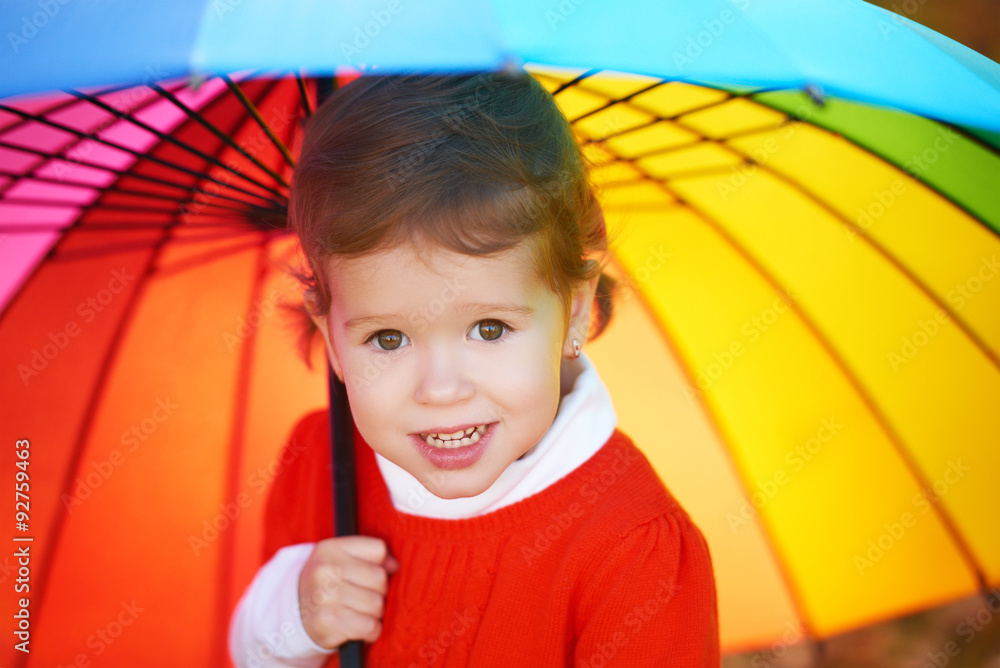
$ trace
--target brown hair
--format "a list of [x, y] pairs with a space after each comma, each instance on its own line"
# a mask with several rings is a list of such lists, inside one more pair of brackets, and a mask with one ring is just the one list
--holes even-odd
[[[352, 257], [410, 242], [428, 242], [468, 255], [487, 255], [505, 250], [527, 239], [534, 245], [534, 271], [562, 299], [568, 317], [569, 299], [574, 284], [600, 274], [589, 339], [598, 336], [611, 318], [614, 282], [591, 255], [605, 256], [607, 240], [602, 212], [587, 178], [584, 160], [568, 123], [549, 92], [525, 72], [454, 75], [365, 76], [332, 93], [307, 122], [291, 192], [289, 219], [299, 237], [312, 274], [298, 274], [313, 298], [319, 315], [328, 313], [331, 296], [323, 278], [325, 262], [335, 255]], [[301, 342], [307, 364], [316, 326], [311, 323]]]

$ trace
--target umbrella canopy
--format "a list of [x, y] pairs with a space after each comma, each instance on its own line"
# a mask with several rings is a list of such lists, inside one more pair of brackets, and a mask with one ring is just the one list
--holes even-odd
[[[82, 36], [68, 4], [19, 46], [21, 59], [50, 48], [73, 69], [18, 66], [0, 94], [132, 80], [145, 86], [6, 100], [0, 108], [0, 250], [9, 271], [0, 326], [3, 441], [30, 439], [29, 465], [4, 460], [7, 480], [26, 472], [31, 486], [32, 655], [5, 648], [4, 665], [71, 665], [81, 655], [96, 665], [148, 665], [152, 647], [163, 665], [222, 665], [228, 613], [256, 565], [265, 487], [284, 464], [275, 458], [294, 419], [325, 401], [325, 373], [307, 371], [295, 358], [295, 333], [278, 306], [297, 292], [281, 265], [294, 261], [295, 243], [283, 225], [283, 207], [299, 119], [316, 101], [310, 80], [209, 78], [195, 87], [163, 77], [197, 70], [341, 63], [389, 69], [493, 67], [523, 58], [572, 120], [590, 160], [612, 235], [615, 267], [630, 286], [609, 331], [589, 348], [616, 401], [622, 427], [645, 451], [709, 538], [719, 582], [721, 628], [726, 649], [832, 633], [1000, 585], [1000, 537], [985, 501], [1000, 478], [992, 398], [998, 396], [1000, 199], [990, 193], [999, 179], [997, 67], [956, 45], [865, 5], [816, 3], [814, 15], [790, 3], [779, 19], [733, 2], [629, 13], [597, 3], [567, 4], [526, 23], [513, 9], [468, 3], [451, 8], [457, 28], [433, 34], [428, 16], [404, 16], [400, 5], [333, 7], [325, 23], [266, 5], [212, 5], [180, 27], [180, 12], [139, 20], [130, 4]], [[624, 15], [659, 45], [654, 50], [613, 48]], [[886, 66], [860, 68], [839, 42], [868, 33], [860, 58]], [[259, 62], [247, 61], [246, 42], [278, 45]], [[823, 39], [804, 39], [801, 25], [824, 20]], [[918, 58], [899, 49], [919, 37], [932, 46]], [[89, 39], [102, 47], [87, 56], [120, 69], [99, 70], [83, 57]], [[310, 35], [316, 25], [337, 26], [334, 38]], [[157, 48], [162, 68], [139, 66]], [[326, 47], [311, 56], [297, 50], [306, 43]], [[160, 33], [184, 36], [155, 48]], [[172, 627], [186, 642], [161, 642]], [[858, 104], [860, 99], [919, 114]], [[777, 89], [809, 85], [810, 95]]]
[[[0, 339], [4, 353], [2, 427], [5, 438], [31, 440], [30, 475], [32, 556], [32, 655], [5, 647], [3, 665], [71, 665], [78, 654], [104, 665], [141, 665], [171, 626], [188, 641], [155, 651], [162, 665], [225, 665], [224, 631], [228, 614], [259, 557], [260, 515], [268, 484], [282, 467], [274, 455], [302, 410], [325, 402], [325, 374], [311, 373], [296, 359], [295, 342], [279, 306], [295, 294], [295, 282], [279, 268], [294, 254], [294, 239], [266, 219], [274, 212], [260, 195], [282, 186], [208, 129], [203, 123], [233, 138], [269, 170], [287, 179], [288, 167], [279, 151], [261, 149], [271, 141], [221, 81], [212, 81], [195, 92], [166, 86], [198, 120], [158, 94], [140, 95], [133, 88], [100, 99], [129, 105], [151, 127], [171, 132], [172, 142], [112, 123], [100, 134], [124, 149], [82, 140], [69, 131], [5, 116], [3, 165], [24, 170], [19, 178], [8, 177], [4, 191], [5, 246], [32, 241], [22, 228], [68, 227], [3, 312]], [[300, 93], [293, 81], [252, 81], [241, 88], [265, 115], [277, 138], [290, 139], [297, 123], [274, 114], [296, 109]], [[47, 102], [73, 124], [106, 122], [90, 102], [64, 98]], [[47, 159], [13, 146], [25, 143], [63, 157]], [[15, 462], [7, 458], [3, 470], [13, 479]]]

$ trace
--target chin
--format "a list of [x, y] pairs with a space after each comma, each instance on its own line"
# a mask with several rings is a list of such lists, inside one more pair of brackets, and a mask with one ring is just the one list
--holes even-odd
[[442, 499], [453, 499], [474, 497], [486, 491], [495, 481], [494, 479], [485, 484], [481, 481], [448, 481], [438, 484], [433, 487], [429, 487], [424, 482], [424, 486], [436, 496]]

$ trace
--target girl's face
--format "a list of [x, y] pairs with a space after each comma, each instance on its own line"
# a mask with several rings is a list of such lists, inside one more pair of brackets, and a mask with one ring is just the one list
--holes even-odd
[[511, 463], [529, 451], [551, 426], [560, 399], [560, 365], [573, 351], [572, 340], [585, 341], [596, 279], [580, 285], [572, 297], [570, 320], [566, 322], [562, 300], [534, 277], [530, 268], [531, 248], [524, 242], [491, 258], [465, 255], [437, 247], [427, 249], [419, 256], [415, 247], [402, 246], [357, 258], [334, 258], [327, 264], [325, 277], [332, 296], [329, 315], [314, 318], [326, 341], [333, 370], [346, 384], [355, 423], [367, 443], [376, 451], [411, 474], [431, 492], [442, 498], [468, 497], [483, 493]]

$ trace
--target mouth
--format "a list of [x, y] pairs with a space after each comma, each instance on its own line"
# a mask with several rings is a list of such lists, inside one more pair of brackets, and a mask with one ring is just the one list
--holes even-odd
[[436, 427], [430, 432], [411, 434], [412, 443], [419, 453], [436, 468], [444, 470], [455, 470], [467, 468], [477, 463], [486, 451], [497, 430], [498, 423], [492, 422], [483, 424], [440, 428]]
[[450, 433], [420, 433], [419, 436], [429, 446], [440, 449], [453, 449], [474, 444], [480, 439], [487, 429], [488, 424], [484, 424], [462, 429], [458, 429]]

